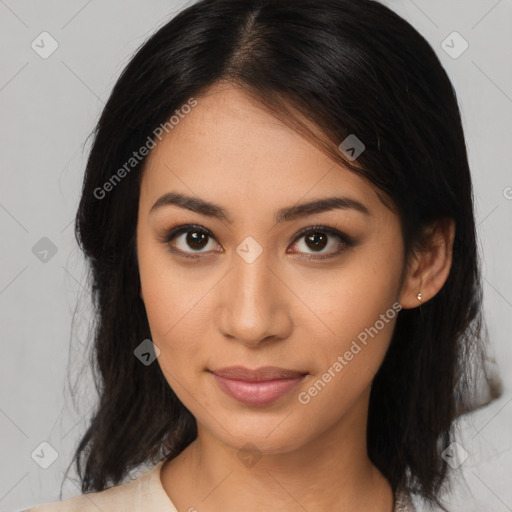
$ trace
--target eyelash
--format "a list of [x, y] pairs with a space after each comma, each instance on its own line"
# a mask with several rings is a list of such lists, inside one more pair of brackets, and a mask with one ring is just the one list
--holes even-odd
[[[342, 248], [327, 256], [304, 256], [305, 259], [310, 259], [315, 260], [331, 258], [340, 254], [344, 249], [355, 245], [355, 240], [351, 237], [330, 227], [321, 225], [314, 225], [303, 229], [298, 232], [290, 243], [294, 244], [302, 238], [312, 233], [321, 233], [337, 237], [342, 244]], [[213, 234], [207, 229], [198, 225], [192, 224], [173, 227], [163, 235], [160, 241], [168, 246], [169, 250], [173, 253], [183, 257], [196, 260], [201, 257], [202, 252], [196, 252], [192, 255], [171, 246], [171, 241], [179, 235], [189, 232], [197, 232], [206, 234], [210, 238], [215, 240]]]

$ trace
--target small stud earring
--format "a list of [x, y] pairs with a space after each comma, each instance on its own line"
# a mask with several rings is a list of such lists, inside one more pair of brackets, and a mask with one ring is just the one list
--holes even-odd
[[422, 302], [421, 301], [422, 299], [422, 295], [420, 291], [417, 296], [418, 301]]

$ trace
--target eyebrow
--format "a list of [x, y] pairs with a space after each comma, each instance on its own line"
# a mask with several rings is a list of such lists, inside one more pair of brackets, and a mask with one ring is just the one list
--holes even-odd
[[[363, 204], [357, 200], [347, 197], [328, 197], [298, 204], [278, 210], [275, 215], [275, 223], [281, 223], [310, 215], [338, 209], [346, 210], [351, 209], [366, 215], [371, 215], [369, 209]], [[225, 220], [232, 224], [232, 218], [229, 212], [220, 206], [202, 199], [174, 192], [168, 192], [160, 197], [153, 205], [150, 210], [149, 214], [165, 206], [173, 205], [181, 207], [206, 216]]]

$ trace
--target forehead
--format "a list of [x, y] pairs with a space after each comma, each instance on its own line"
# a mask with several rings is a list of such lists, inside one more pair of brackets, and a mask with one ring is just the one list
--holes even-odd
[[225, 203], [236, 204], [241, 208], [253, 205], [275, 202], [276, 207], [291, 204], [309, 198], [328, 195], [343, 194], [377, 206], [378, 198], [367, 180], [336, 162], [296, 131], [275, 117], [244, 91], [225, 84], [213, 87], [196, 99], [197, 105], [179, 118], [179, 122], [169, 131], [151, 152], [146, 162], [141, 187], [141, 202], [155, 201], [160, 195], [171, 190], [206, 198], [222, 198]]

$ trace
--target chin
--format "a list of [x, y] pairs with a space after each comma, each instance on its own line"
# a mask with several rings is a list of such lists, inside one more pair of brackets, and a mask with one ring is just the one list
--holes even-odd
[[215, 424], [215, 431], [210, 430], [210, 433], [220, 441], [237, 451], [250, 450], [267, 454], [281, 454], [294, 451], [305, 445], [308, 441], [307, 433], [298, 428], [290, 428], [291, 424], [283, 425], [288, 421], [281, 418], [275, 421], [252, 421], [248, 424], [238, 424], [235, 422], [230, 423], [229, 434]]

